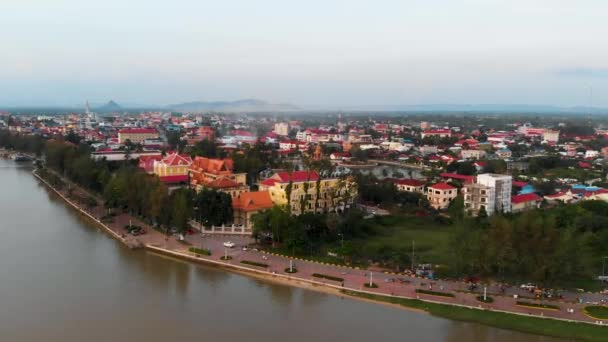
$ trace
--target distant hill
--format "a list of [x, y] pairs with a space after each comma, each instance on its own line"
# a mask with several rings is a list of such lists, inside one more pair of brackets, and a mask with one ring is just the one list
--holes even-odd
[[290, 104], [272, 104], [261, 100], [251, 99], [244, 99], [246, 100], [228, 101], [222, 101], [206, 102], [200, 101], [169, 105], [168, 108], [175, 111], [188, 112], [216, 111], [219, 112], [265, 112], [288, 111], [294, 111], [300, 108]]
[[100, 107], [95, 108], [94, 111], [103, 113], [112, 112], [118, 112], [123, 110], [123, 108], [111, 99], [109, 102], [104, 105]]

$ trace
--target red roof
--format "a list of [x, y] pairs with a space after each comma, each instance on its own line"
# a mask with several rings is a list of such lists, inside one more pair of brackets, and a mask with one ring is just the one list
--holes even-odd
[[451, 130], [447, 129], [438, 129], [434, 130], [428, 130], [421, 132], [424, 134], [446, 134], [451, 133]]
[[450, 185], [446, 183], [439, 183], [435, 184], [428, 187], [431, 188], [439, 190], [451, 190], [456, 189], [455, 187]]
[[511, 203], [516, 204], [534, 201], [541, 201], [542, 199], [540, 196], [535, 193], [527, 193], [529, 194], [524, 194], [512, 196]]
[[[275, 174], [278, 176], [280, 182], [285, 183], [289, 182], [290, 180], [294, 182], [315, 181], [319, 178], [318, 172], [313, 171], [295, 171], [290, 174], [289, 172], [279, 172]], [[276, 178], [277, 177], [271, 177]]]
[[393, 179], [390, 181], [392, 181], [396, 184], [402, 185], [413, 186], [417, 187], [420, 186], [424, 185], [425, 183], [421, 181], [413, 179]]
[[257, 192], [244, 192], [240, 194], [237, 198], [233, 198], [232, 203], [233, 208], [238, 209], [245, 211], [254, 211], [271, 208], [274, 205], [269, 194], [267, 191], [259, 191]]
[[579, 163], [578, 161], [578, 166], [582, 168], [590, 168], [593, 166], [590, 163], [586, 162], [584, 162], [580, 161]]
[[126, 134], [149, 134], [158, 133], [156, 129], [138, 128], [131, 128], [127, 129], [122, 129], [117, 133]]
[[474, 182], [475, 177], [473, 176], [462, 175], [457, 173], [442, 173], [439, 175], [443, 178], [446, 178], [457, 179], [469, 184]]
[[173, 153], [167, 156], [161, 161], [165, 164], [169, 166], [178, 166], [180, 165], [189, 166], [192, 164], [192, 160], [190, 156], [186, 155], [180, 155], [176, 153]]
[[512, 184], [513, 186], [521, 188], [529, 184], [527, 182], [519, 181], [513, 181]]

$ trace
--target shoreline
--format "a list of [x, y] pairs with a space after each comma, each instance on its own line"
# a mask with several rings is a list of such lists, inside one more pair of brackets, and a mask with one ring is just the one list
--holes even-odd
[[[503, 315], [523, 321], [529, 319], [539, 322], [543, 321], [572, 325], [573, 328], [582, 326], [589, 329], [602, 329], [608, 335], [608, 328], [589, 322], [544, 316], [540, 317], [516, 312], [483, 308], [482, 302], [478, 307], [453, 303], [448, 303], [415, 297], [408, 297], [385, 294], [353, 288], [347, 288], [337, 285], [291, 275], [271, 272], [222, 261], [215, 260], [205, 257], [164, 248], [154, 244], [143, 244], [143, 249], [148, 252], [191, 263], [201, 264], [213, 267], [221, 268], [227, 271], [264, 281], [311, 290], [350, 299], [392, 307], [431, 315], [443, 318], [477, 323], [492, 326], [498, 328], [524, 332], [534, 334], [566, 338], [575, 338], [579, 335], [566, 336], [555, 334], [542, 330], [538, 331], [489, 323], [479, 319], [469, 319], [439, 314], [428, 307], [442, 307], [446, 309], [451, 308], [455, 311], [466, 311], [478, 313], [492, 313], [496, 315]], [[68, 204], [100, 227], [112, 237], [127, 247], [131, 247], [128, 240], [85, 210], [80, 207], [51, 185], [33, 170], [33, 175]], [[407, 306], [409, 301], [423, 304], [420, 308], [415, 305]], [[592, 342], [596, 339], [586, 339]]]

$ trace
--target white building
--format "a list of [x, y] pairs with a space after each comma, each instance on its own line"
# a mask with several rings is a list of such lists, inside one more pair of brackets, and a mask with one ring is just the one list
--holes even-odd
[[559, 137], [560, 133], [559, 131], [548, 130], [544, 130], [546, 131], [543, 134], [543, 142], [546, 143], [551, 144], [555, 144], [559, 141]]
[[508, 175], [494, 174], [486, 173], [488, 174], [481, 174], [477, 176], [477, 184], [485, 185], [494, 189], [495, 197], [495, 212], [511, 212], [511, 199], [512, 181], [512, 177]]
[[486, 155], [486, 151], [482, 150], [462, 150], [460, 154], [461, 154], [461, 158], [466, 159], [481, 159], [485, 157]]
[[477, 216], [480, 210], [484, 209], [489, 217], [494, 214], [496, 205], [495, 204], [496, 197], [493, 187], [488, 186], [481, 184], [467, 184], [462, 189], [464, 200], [464, 209], [466, 214], [472, 216]]

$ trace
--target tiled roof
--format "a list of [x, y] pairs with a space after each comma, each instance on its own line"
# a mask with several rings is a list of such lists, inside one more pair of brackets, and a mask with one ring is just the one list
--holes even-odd
[[[295, 171], [290, 174], [289, 172], [279, 172], [274, 176], [277, 176], [279, 182], [286, 183], [290, 181], [297, 182], [311, 181], [315, 181], [320, 177], [316, 171]], [[272, 178], [277, 178], [273, 176]]]
[[456, 179], [466, 182], [464, 183], [473, 183], [475, 178], [474, 176], [460, 175], [462, 174], [452, 173], [442, 173], [439, 175], [443, 178], [447, 178]]
[[457, 188], [446, 183], [438, 183], [430, 186], [428, 187], [431, 188], [439, 190], [452, 190]]
[[523, 203], [533, 201], [541, 201], [542, 199], [541, 197], [534, 193], [530, 193], [528, 194], [524, 194], [512, 196], [511, 203], [516, 204]]
[[271, 208], [274, 205], [268, 192], [269, 191], [258, 191], [256, 192], [244, 192], [240, 194], [238, 198], [233, 198], [232, 203], [233, 208], [242, 210], [247, 211], [251, 211]]
[[390, 180], [396, 184], [403, 185], [419, 187], [417, 186], [423, 186], [425, 183], [421, 181], [413, 179], [391, 179], [393, 180]]
[[223, 177], [221, 177], [213, 181], [206, 183], [205, 186], [207, 187], [219, 189], [223, 189], [230, 188], [239, 187], [240, 184], [230, 179]]
[[188, 166], [192, 164], [192, 160], [190, 156], [184, 155], [180, 155], [176, 153], [175, 153], [168, 155], [161, 161], [165, 164], [169, 166], [177, 166], [181, 165]]

